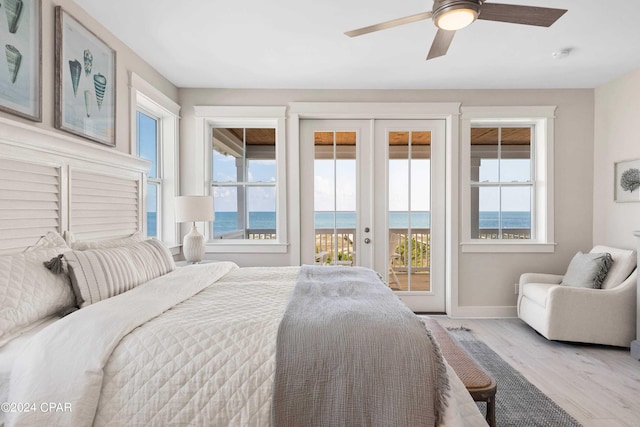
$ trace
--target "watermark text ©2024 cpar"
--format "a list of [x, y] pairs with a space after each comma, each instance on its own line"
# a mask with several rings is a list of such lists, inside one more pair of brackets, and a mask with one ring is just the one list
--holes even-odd
[[6, 413], [13, 413], [36, 412], [49, 413], [72, 412], [72, 406], [70, 402], [41, 402], [37, 403], [33, 402], [2, 402], [0, 405], [0, 411]]

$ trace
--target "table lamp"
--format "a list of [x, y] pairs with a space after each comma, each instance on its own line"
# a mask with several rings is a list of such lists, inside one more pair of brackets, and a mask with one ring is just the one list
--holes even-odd
[[205, 252], [205, 247], [204, 236], [198, 231], [195, 223], [198, 221], [213, 221], [215, 217], [214, 213], [213, 196], [180, 196], [176, 198], [176, 222], [193, 222], [192, 230], [183, 238], [183, 254], [187, 262], [194, 263], [199, 263], [204, 258]]

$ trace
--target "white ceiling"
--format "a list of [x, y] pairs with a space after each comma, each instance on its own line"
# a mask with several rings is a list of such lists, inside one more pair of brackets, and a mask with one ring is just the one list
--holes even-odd
[[[593, 88], [640, 66], [640, 30], [637, 0], [496, 0], [495, 2], [569, 9], [567, 13], [550, 28], [480, 21], [457, 33], [447, 56], [429, 61], [424, 61], [436, 31], [431, 19], [350, 39], [344, 35], [345, 31], [425, 11], [431, 10], [431, 0], [144, 0], [75, 0], [88, 12], [175, 85], [182, 88], [205, 88], [429, 89], [534, 88]], [[552, 52], [563, 48], [574, 49], [569, 57], [561, 60], [553, 59]]]

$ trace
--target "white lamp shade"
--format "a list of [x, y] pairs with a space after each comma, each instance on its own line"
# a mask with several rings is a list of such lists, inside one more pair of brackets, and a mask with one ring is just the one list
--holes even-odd
[[213, 196], [180, 196], [176, 198], [175, 204], [176, 212], [176, 222], [185, 222], [208, 221], [214, 220], [214, 215]]

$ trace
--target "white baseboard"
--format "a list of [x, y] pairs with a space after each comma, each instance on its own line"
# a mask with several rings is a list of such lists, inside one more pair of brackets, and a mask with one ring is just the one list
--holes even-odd
[[512, 318], [517, 317], [517, 311], [516, 306], [458, 306], [448, 315], [452, 318]]

